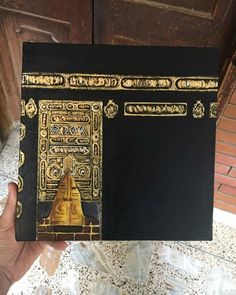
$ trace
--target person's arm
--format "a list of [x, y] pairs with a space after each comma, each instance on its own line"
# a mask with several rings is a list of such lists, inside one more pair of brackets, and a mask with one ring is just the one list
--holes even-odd
[[[15, 215], [17, 199], [17, 188], [16, 184], [12, 183], [8, 185], [9, 192], [7, 202], [3, 213], [0, 217], [0, 295], [6, 295], [10, 287], [13, 283], [21, 278], [26, 273], [33, 263], [42, 252], [46, 243], [41, 241], [25, 242], [17, 242], [15, 239]], [[67, 246], [66, 242], [62, 241], [56, 242], [50, 242], [50, 246], [51, 246], [59, 250], [64, 250]]]
[[7, 278], [3, 273], [4, 272], [0, 270], [0, 294], [7, 294], [7, 293], [10, 288], [11, 284], [9, 280]]

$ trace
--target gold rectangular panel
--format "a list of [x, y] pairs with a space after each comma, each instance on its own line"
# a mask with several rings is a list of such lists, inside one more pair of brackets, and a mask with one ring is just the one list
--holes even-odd
[[38, 152], [38, 191], [39, 201], [52, 201], [55, 197], [60, 182], [68, 170], [71, 173], [80, 192], [82, 201], [101, 201], [102, 187], [102, 125], [103, 105], [101, 101], [77, 101], [53, 100], [39, 100]]
[[124, 107], [124, 115], [127, 116], [187, 116], [187, 103], [177, 102], [176, 103], [170, 102], [125, 102]]

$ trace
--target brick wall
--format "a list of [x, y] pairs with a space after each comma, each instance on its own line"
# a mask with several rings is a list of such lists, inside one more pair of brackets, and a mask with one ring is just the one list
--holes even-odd
[[216, 140], [216, 152], [215, 175], [215, 183], [214, 206], [216, 207], [230, 212], [236, 214], [236, 90], [235, 88], [230, 99], [224, 110], [217, 127]]
[[[72, 241], [81, 240], [100, 240], [100, 228], [99, 223], [96, 219], [88, 217], [86, 217], [85, 220], [85, 225], [83, 226], [73, 227], [73, 232], [63, 232], [58, 230], [59, 226], [56, 226], [50, 225], [50, 220], [47, 218], [43, 219], [38, 225], [38, 240], [74, 240]], [[54, 230], [57, 229], [57, 231]]]

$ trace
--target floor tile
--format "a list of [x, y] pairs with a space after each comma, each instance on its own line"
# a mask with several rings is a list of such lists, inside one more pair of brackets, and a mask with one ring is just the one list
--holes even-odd
[[18, 176], [18, 163], [19, 151], [19, 147], [17, 147], [10, 145], [6, 144], [3, 150], [0, 155], [0, 175], [8, 177], [12, 179], [17, 180]]
[[[155, 242], [155, 244], [152, 261], [150, 272], [151, 274], [148, 285], [150, 289], [155, 293], [152, 294], [166, 294], [166, 289], [165, 278], [167, 274], [184, 282], [188, 285], [188, 288], [180, 294], [197, 295], [205, 295], [208, 276], [212, 269], [216, 267], [223, 270], [229, 274], [232, 278], [236, 279], [236, 264], [226, 261], [208, 253], [204, 252], [200, 250], [179, 242], [163, 241], [165, 242]], [[168, 247], [180, 253], [182, 253], [201, 263], [202, 265], [198, 274], [199, 275], [192, 275], [182, 270], [177, 268], [170, 264], [162, 262], [159, 258], [158, 251], [162, 246]]]
[[[88, 288], [91, 283], [99, 279], [120, 289], [123, 295], [155, 295], [178, 294], [180, 293], [168, 293], [168, 286], [166, 283], [166, 278], [169, 277], [184, 283], [187, 288], [180, 294], [184, 295], [205, 295], [206, 285], [207, 287], [209, 273], [215, 268], [222, 269], [234, 279], [236, 279], [236, 268], [234, 263], [221, 259], [215, 256], [180, 242], [162, 241], [154, 242], [152, 257], [149, 272], [147, 277], [147, 281], [143, 284], [139, 284], [133, 280], [125, 276], [123, 271], [124, 259], [128, 246], [128, 242], [96, 242], [103, 250], [107, 258], [110, 258], [115, 270], [115, 275], [112, 275], [94, 270], [93, 268], [82, 265], [77, 265], [73, 263], [70, 257], [70, 248], [63, 252], [61, 261], [57, 270], [53, 277], [48, 277], [44, 271], [39, 266], [38, 260], [28, 273], [26, 278], [22, 282], [15, 286], [15, 290], [19, 291], [22, 290], [24, 294], [34, 294], [35, 289], [41, 284], [47, 286], [53, 290], [53, 294], [61, 295], [66, 294], [65, 289], [65, 285], [70, 279], [66, 277], [70, 270], [74, 270], [78, 275], [77, 281], [81, 289], [81, 294], [89, 295]], [[178, 268], [170, 263], [163, 262], [159, 256], [161, 246], [173, 249], [177, 253], [183, 254], [196, 261], [200, 261], [201, 265], [198, 272], [194, 275]], [[13, 294], [14, 288], [10, 294]]]
[[186, 242], [186, 244], [201, 250], [207, 253], [212, 254], [227, 261], [232, 262], [236, 264], [236, 229], [218, 222], [214, 221], [213, 226], [213, 240], [211, 241], [196, 241]]
[[231, 213], [214, 207], [213, 214], [213, 220], [223, 224], [227, 225], [236, 229], [236, 214]]

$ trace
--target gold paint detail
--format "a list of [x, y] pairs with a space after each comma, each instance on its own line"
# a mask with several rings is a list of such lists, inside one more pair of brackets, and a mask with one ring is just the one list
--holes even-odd
[[25, 100], [21, 99], [21, 116], [25, 116]]
[[86, 75], [76, 74], [74, 75], [69, 75], [68, 78], [68, 84], [70, 87], [81, 88], [116, 88], [118, 85], [119, 81], [118, 77], [111, 76], [105, 75]]
[[31, 97], [29, 101], [25, 106], [25, 108], [26, 114], [27, 114], [29, 118], [33, 118], [37, 113], [37, 107], [33, 99]]
[[20, 123], [20, 138], [21, 142], [25, 137], [26, 133], [26, 126], [22, 123]]
[[135, 89], [170, 89], [172, 85], [173, 82], [172, 82], [171, 78], [147, 78], [126, 77], [121, 79], [121, 86], [125, 89], [130, 89], [128, 88]]
[[201, 89], [208, 90], [214, 90], [218, 88], [218, 81], [217, 79], [199, 78], [190, 79], [188, 78], [179, 78], [176, 80], [176, 84], [177, 88], [182, 89], [192, 89], [203, 90]]
[[81, 200], [90, 202], [95, 201], [100, 202], [102, 197], [102, 127], [103, 105], [102, 101], [79, 101], [49, 100], [39, 100], [38, 133], [38, 197], [40, 202], [53, 201], [57, 192], [60, 181], [67, 171], [70, 172], [80, 193]]
[[92, 73], [94, 74], [71, 73], [22, 73], [22, 87], [29, 88], [46, 88], [69, 89], [114, 90], [145, 90], [182, 91], [217, 91], [218, 87], [218, 77], [187, 77], [165, 76], [142, 76], [136, 75], [132, 76], [128, 75], [110, 74], [100, 74]]
[[127, 116], [180, 116], [187, 116], [187, 103], [178, 102], [174, 103], [170, 102], [125, 102], [124, 107], [124, 115]]
[[205, 112], [205, 108], [202, 102], [200, 101], [202, 100], [198, 100], [198, 102], [197, 100], [193, 107], [193, 117], [198, 119], [202, 119], [200, 118], [204, 117]]
[[217, 102], [213, 102], [211, 103], [210, 103], [209, 118], [217, 118], [217, 109], [218, 103]]
[[19, 165], [18, 166], [19, 168], [22, 167], [25, 161], [25, 155], [20, 149], [19, 156]]
[[18, 201], [17, 200], [16, 213], [16, 217], [18, 220], [21, 216], [23, 209], [22, 202]]
[[18, 192], [24, 191], [23, 190], [23, 179], [19, 174], [18, 179]]
[[118, 106], [113, 100], [109, 100], [107, 104], [104, 108], [104, 111], [107, 118], [114, 118], [116, 115], [118, 111]]
[[59, 185], [49, 218], [50, 220], [50, 224], [55, 225], [70, 225], [83, 226], [85, 223], [85, 217], [82, 209], [81, 202], [81, 196], [79, 191], [76, 185], [74, 178], [68, 169], [61, 181]]
[[36, 85], [40, 87], [43, 86], [52, 86], [50, 85], [59, 86], [63, 86], [64, 84], [64, 79], [62, 75], [58, 74], [23, 74], [22, 77], [22, 85]]

